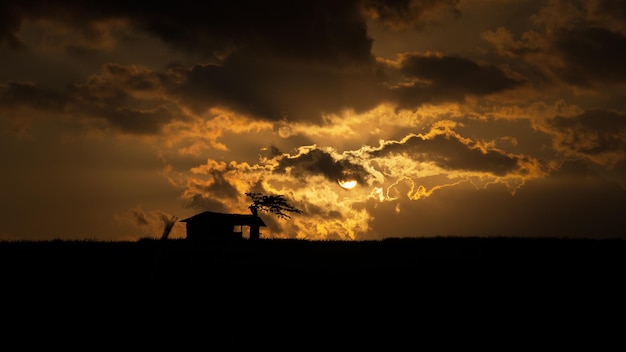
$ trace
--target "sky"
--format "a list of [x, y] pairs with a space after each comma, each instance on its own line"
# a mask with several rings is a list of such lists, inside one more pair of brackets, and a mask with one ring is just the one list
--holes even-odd
[[[149, 6], [126, 1], [4, 0], [0, 5], [0, 240], [87, 240], [126, 241], [160, 237], [167, 219], [184, 219], [204, 211], [250, 214], [248, 192], [283, 196], [303, 212], [285, 220], [264, 212], [261, 238], [293, 238], [313, 240], [377, 240], [392, 237], [491, 236], [592, 238], [621, 238], [626, 232], [626, 2], [607, 0], [569, 1], [501, 0], [436, 0], [202, 1], [155, 2]], [[169, 238], [185, 238], [184, 223], [176, 222]]]

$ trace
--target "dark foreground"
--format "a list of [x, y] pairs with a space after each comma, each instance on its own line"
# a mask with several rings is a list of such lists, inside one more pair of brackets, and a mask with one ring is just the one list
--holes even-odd
[[521, 280], [533, 277], [539, 280], [556, 280], [576, 277], [581, 280], [621, 274], [626, 265], [626, 243], [622, 240], [483, 238], [431, 238], [427, 239], [393, 239], [353, 242], [333, 241], [273, 240], [191, 243], [185, 240], [142, 240], [135, 242], [60, 241], [38, 242], [0, 242], [0, 268], [3, 280], [30, 283], [57, 281], [75, 283], [106, 283], [110, 285], [134, 285], [177, 284], [181, 286], [208, 287], [218, 282], [246, 282], [279, 280], [290, 282], [339, 279], [343, 282], [366, 276], [372, 280], [402, 276], [406, 279], [424, 280], [447, 277], [510, 280], [514, 278]]
[[319, 324], [342, 332], [346, 327], [359, 326], [363, 329], [405, 328], [421, 320], [449, 332], [452, 326], [477, 327], [491, 331], [510, 331], [510, 323], [547, 331], [564, 324], [574, 327], [602, 324], [609, 321], [606, 314], [620, 319], [625, 295], [626, 242], [619, 240], [599, 240], [432, 238], [428, 239], [392, 239], [368, 242], [323, 242], [292, 240], [262, 240], [195, 244], [182, 240], [123, 242], [0, 242], [0, 283], [6, 321], [23, 321], [24, 326], [62, 327], [69, 321], [75, 329], [89, 330], [95, 324], [113, 324], [107, 338], [118, 336], [121, 325], [132, 331], [142, 326], [152, 326], [155, 332], [182, 326], [202, 326], [212, 339], [218, 337], [214, 332], [216, 321], [224, 328], [266, 328], [266, 336], [273, 336], [275, 324], [298, 331], [303, 323], [316, 330]]

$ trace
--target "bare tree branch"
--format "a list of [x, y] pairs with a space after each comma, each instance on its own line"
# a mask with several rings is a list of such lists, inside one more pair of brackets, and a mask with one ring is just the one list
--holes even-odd
[[163, 232], [161, 236], [161, 240], [166, 240], [168, 237], [173, 227], [178, 219], [179, 218], [173, 215], [172, 215], [168, 217], [168, 216], [162, 213], [159, 213], [160, 217], [164, 224], [164, 228]]

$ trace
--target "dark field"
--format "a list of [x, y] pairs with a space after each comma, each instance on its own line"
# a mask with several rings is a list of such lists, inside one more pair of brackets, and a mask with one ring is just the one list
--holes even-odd
[[0, 242], [0, 265], [3, 280], [32, 283], [57, 282], [138, 286], [143, 285], [176, 284], [182, 287], [209, 287], [216, 282], [290, 281], [294, 282], [314, 280], [356, 280], [367, 277], [371, 280], [386, 280], [394, 276], [424, 280], [436, 280], [447, 277], [463, 280], [476, 279], [528, 280], [532, 278], [539, 280], [569, 279], [586, 280], [615, 275], [621, 276], [626, 263], [626, 243], [622, 240], [486, 238], [442, 238], [421, 239], [395, 238], [378, 241], [317, 241], [270, 239], [201, 243], [191, 243], [185, 240], [160, 240], [145, 239], [135, 242], [64, 241], [32, 242]]
[[[191, 243], [184, 240], [142, 240], [135, 242], [58, 241], [42, 242], [0, 242], [1, 296], [12, 316], [29, 326], [45, 317], [45, 329], [58, 324], [57, 317], [71, 316], [73, 327], [89, 330], [92, 324], [102, 324], [104, 318], [115, 329], [124, 326], [132, 331], [142, 325], [152, 325], [155, 331], [187, 324], [210, 324], [219, 321], [227, 327], [240, 326], [263, 327], [268, 335], [276, 322], [287, 328], [297, 329], [300, 324], [334, 326], [338, 330], [356, 324], [365, 329], [399, 324], [406, 327], [417, 322], [437, 322], [447, 332], [454, 324], [479, 328], [489, 323], [492, 329], [507, 329], [505, 322], [525, 325], [532, 320], [532, 328], [552, 329], [556, 321], [579, 327], [582, 313], [596, 318], [582, 322], [587, 325], [606, 322], [605, 315], [616, 315], [622, 309], [625, 295], [626, 244], [621, 240], [588, 240], [487, 238], [430, 238], [353, 242], [273, 240]], [[164, 317], [173, 314], [179, 316], [179, 321]]]

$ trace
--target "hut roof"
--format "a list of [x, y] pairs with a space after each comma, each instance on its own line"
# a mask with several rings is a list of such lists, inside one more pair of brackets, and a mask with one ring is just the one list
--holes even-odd
[[236, 225], [255, 226], [253, 225], [266, 227], [266, 225], [261, 218], [255, 215], [249, 214], [238, 214], [222, 213], [206, 211], [190, 217], [179, 221], [182, 222], [191, 222], [214, 223], [229, 224]]

